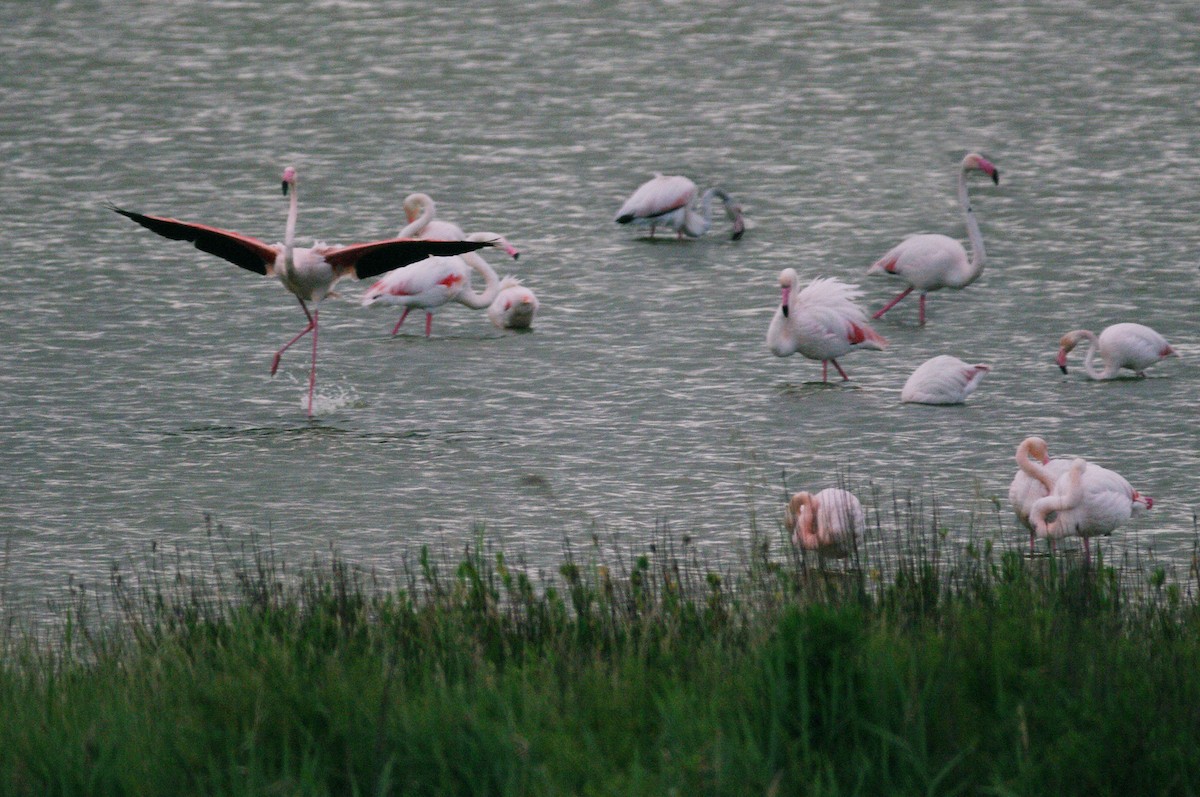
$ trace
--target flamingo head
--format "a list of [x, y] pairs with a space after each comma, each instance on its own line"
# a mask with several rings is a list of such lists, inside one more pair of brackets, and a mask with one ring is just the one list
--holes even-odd
[[287, 196], [290, 188], [295, 186], [296, 178], [296, 171], [294, 167], [288, 166], [285, 169], [282, 175], [282, 195]]
[[969, 171], [980, 171], [992, 178], [994, 184], [998, 185], [999, 179], [999, 171], [990, 161], [980, 154], [972, 152], [965, 156], [962, 162], [961, 167], [964, 172]]
[[1067, 374], [1067, 355], [1078, 345], [1079, 341], [1085, 337], [1087, 333], [1082, 330], [1075, 330], [1064, 335], [1060, 340], [1060, 348], [1056, 360], [1056, 362], [1063, 374]]
[[733, 205], [730, 209], [730, 213], [733, 217], [732, 236], [732, 240], [739, 240], [743, 235], [746, 229], [746, 223], [744, 218], [742, 209], [740, 205]]
[[1138, 491], [1134, 490], [1132, 494], [1132, 508], [1135, 513], [1140, 511], [1152, 509], [1154, 502], [1153, 498], [1149, 496], [1140, 494]]
[[1031, 436], [1022, 441], [1021, 446], [1024, 450], [1029, 458], [1034, 459], [1040, 462], [1044, 465], [1049, 463], [1048, 446], [1045, 440], [1036, 436]]
[[797, 278], [797, 272], [792, 268], [786, 268], [780, 272], [778, 280], [781, 290], [781, 311], [784, 317], [788, 317], [789, 313], [790, 297], [791, 291]]
[[408, 223], [414, 222], [427, 207], [430, 211], [430, 216], [432, 217], [435, 209], [434, 202], [428, 195], [420, 193], [409, 194], [403, 201], [402, 207]]
[[519, 258], [520, 253], [507, 239], [499, 235], [492, 245], [503, 249], [505, 253], [515, 260]]

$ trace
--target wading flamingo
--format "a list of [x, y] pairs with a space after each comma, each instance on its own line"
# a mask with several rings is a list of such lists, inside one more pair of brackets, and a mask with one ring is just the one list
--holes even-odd
[[991, 369], [987, 364], [969, 364], [958, 358], [948, 355], [939, 355], [928, 360], [916, 369], [903, 386], [901, 393], [901, 402], [937, 405], [962, 404], [976, 390], [984, 377]]
[[[1145, 377], [1144, 370], [1172, 354], [1179, 355], [1163, 336], [1149, 327], [1135, 323], [1119, 323], [1105, 328], [1098, 337], [1093, 332], [1086, 330], [1075, 330], [1062, 336], [1056, 361], [1063, 374], [1067, 374], [1067, 356], [1083, 339], [1089, 342], [1084, 361], [1085, 374], [1093, 380], [1107, 380], [1116, 378], [1121, 368], [1132, 370], [1139, 377]], [[1097, 352], [1105, 366], [1101, 369], [1094, 361]]]
[[[1075, 458], [1065, 474], [1059, 477], [1050, 495], [1035, 502], [1030, 513], [1030, 519], [1038, 536], [1048, 537], [1051, 541], [1072, 535], [1082, 537], [1086, 562], [1090, 563], [1090, 537], [1108, 535], [1126, 521], [1153, 506], [1153, 500], [1133, 489], [1123, 477], [1112, 471], [1090, 463], [1081, 458]], [[1052, 513], [1055, 519], [1048, 520]]]
[[845, 557], [853, 551], [859, 537], [866, 529], [864, 511], [858, 499], [851, 492], [837, 488], [826, 488], [814, 495], [804, 491], [795, 493], [791, 498], [785, 511], [785, 525], [793, 532], [792, 542], [802, 549], [816, 551], [823, 556]]
[[845, 381], [849, 379], [835, 358], [855, 349], [882, 350], [888, 342], [867, 325], [864, 311], [853, 301], [862, 295], [857, 286], [846, 284], [835, 278], [815, 278], [802, 290], [796, 290], [797, 272], [791, 267], [780, 272], [781, 301], [768, 329], [767, 344], [773, 354], [782, 357], [798, 352], [810, 359], [822, 361], [822, 382], [827, 381], [827, 364], [831, 362]]
[[[250, 271], [266, 276], [276, 276], [298, 300], [308, 322], [305, 328], [275, 353], [271, 368], [272, 376], [277, 371], [282, 353], [307, 333], [312, 332], [312, 360], [309, 379], [308, 414], [311, 418], [316, 371], [319, 302], [329, 295], [334, 284], [343, 277], [368, 278], [433, 255], [456, 255], [490, 245], [487, 241], [462, 242], [406, 239], [388, 239], [341, 247], [315, 242], [312, 248], [295, 247], [294, 243], [298, 209], [297, 177], [295, 169], [289, 165], [282, 174], [283, 196], [291, 195], [283, 244], [268, 244], [249, 236], [211, 226], [133, 212], [109, 205], [112, 210], [166, 238], [191, 242], [200, 250], [220, 257]], [[314, 303], [310, 312], [307, 302]]]
[[[423, 309], [426, 315], [425, 336], [430, 337], [434, 310], [450, 302], [456, 301], [474, 309], [487, 309], [501, 290], [519, 284], [515, 278], [510, 277], [500, 280], [492, 267], [477, 253], [471, 252], [458, 257], [432, 257], [387, 273], [364, 293], [361, 304], [366, 307], [379, 303], [406, 308], [392, 330], [392, 335], [396, 334], [413, 307]], [[516, 251], [507, 240], [495, 233], [479, 232], [467, 236], [467, 241], [488, 241], [506, 250]], [[485, 279], [485, 290], [477, 293], [471, 285], [470, 272], [473, 268]]]
[[982, 273], [986, 257], [981, 233], [969, 201], [966, 178], [969, 172], [978, 171], [990, 176], [996, 185], [999, 181], [999, 170], [979, 153], [970, 153], [962, 160], [958, 176], [958, 199], [964, 215], [971, 249], [970, 261], [960, 241], [941, 234], [919, 234], [910, 236], [894, 247], [868, 269], [868, 274], [884, 273], [896, 276], [909, 286], [874, 314], [873, 318], [878, 319], [915, 289], [919, 291], [919, 323], [924, 326], [926, 293], [944, 288], [961, 289], [973, 283]]
[[740, 239], [748, 225], [741, 208], [723, 188], [708, 188], [700, 198], [699, 208], [693, 207], [698, 191], [696, 184], [688, 178], [680, 175], [666, 176], [656, 172], [655, 177], [640, 186], [626, 201], [615, 216], [616, 223], [650, 227], [650, 238], [654, 237], [655, 229], [660, 226], [675, 230], [679, 240], [685, 236], [697, 238], [707, 233], [712, 225], [712, 198], [717, 196], [723, 203], [727, 214], [733, 223], [732, 240]]
[[501, 289], [487, 310], [487, 315], [494, 325], [501, 329], [526, 330], [530, 329], [535, 315], [539, 308], [539, 302], [532, 290], [518, 283]]
[[1009, 501], [1018, 520], [1030, 533], [1030, 551], [1032, 555], [1035, 545], [1035, 528], [1030, 516], [1034, 503], [1050, 494], [1056, 482], [1070, 467], [1072, 460], [1064, 458], [1049, 459], [1047, 442], [1041, 437], [1031, 436], [1024, 439], [1017, 448], [1015, 457], [1018, 467], [1009, 489]]

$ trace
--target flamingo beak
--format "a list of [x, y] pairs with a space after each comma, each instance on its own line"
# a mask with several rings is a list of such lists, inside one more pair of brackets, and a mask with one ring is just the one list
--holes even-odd
[[739, 240], [745, 232], [745, 224], [740, 207], [735, 207], [733, 210], [734, 214], [732, 240]]
[[1152, 509], [1154, 502], [1152, 497], [1142, 495], [1136, 491], [1133, 492], [1133, 502], [1143, 502], [1145, 505], [1147, 510]]
[[999, 169], [993, 169], [991, 176], [995, 185], [998, 185], [999, 181]]
[[1064, 375], [1068, 373], [1066, 362], [1067, 358], [1067, 350], [1060, 347], [1056, 360], [1058, 366]]
[[781, 289], [781, 312], [786, 319], [789, 315], [789, 290], [786, 286]]
[[281, 186], [282, 194], [285, 198], [288, 195], [289, 185], [287, 181], [283, 181]]

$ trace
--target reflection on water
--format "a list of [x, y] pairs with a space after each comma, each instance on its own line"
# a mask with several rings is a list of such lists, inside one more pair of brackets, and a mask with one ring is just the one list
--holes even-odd
[[[563, 541], [604, 533], [646, 539], [665, 523], [717, 561], [737, 556], [755, 523], [773, 528], [787, 490], [825, 488], [843, 477], [889, 508], [894, 496], [918, 496], [952, 530], [987, 517], [999, 534], [1021, 535], [992, 499], [1005, 497], [1017, 442], [1030, 433], [1117, 470], [1157, 500], [1152, 514], [1104, 543], [1117, 551], [1185, 564], [1192, 554], [1200, 449], [1196, 416], [1197, 186], [1177, 166], [1192, 159], [1200, 112], [1194, 81], [1200, 14], [1192, 4], [1070, 9], [1001, 4], [764, 7], [701, 3], [642, 8], [504, 3], [430, 14], [396, 3], [232, 6], [201, 24], [187, 2], [132, 8], [102, 3], [11, 4], [0, 11], [15, 68], [0, 75], [7, 293], [0, 358], [0, 411], [6, 447], [0, 478], [7, 600], [35, 611], [68, 577], [103, 580], [108, 564], [159, 539], [186, 549], [201, 543], [206, 512], [237, 534], [265, 533], [298, 558], [335, 544], [349, 560], [386, 570], [421, 543], [455, 550], [478, 523], [522, 550], [557, 557]], [[278, 377], [267, 376], [271, 353], [300, 326], [294, 300], [277, 284], [114, 219], [103, 201], [281, 240], [286, 210], [275, 181], [287, 162], [305, 179], [298, 236], [347, 243], [394, 233], [407, 192], [431, 193], [445, 219], [505, 234], [523, 255], [496, 268], [519, 275], [543, 302], [531, 335], [497, 333], [482, 314], [455, 307], [439, 313], [434, 335], [386, 335], [392, 321], [357, 306], [362, 286], [347, 281], [323, 308], [317, 418], [303, 419], [308, 357], [286, 355]], [[819, 363], [771, 356], [764, 343], [782, 267], [861, 284], [872, 311], [897, 291], [893, 281], [866, 277], [866, 267], [908, 232], [937, 231], [965, 239], [953, 192], [954, 166], [972, 148], [988, 154], [1005, 179], [971, 195], [990, 257], [982, 277], [965, 291], [934, 294], [925, 328], [905, 301], [877, 324], [889, 350], [846, 359], [852, 384], [819, 384]], [[757, 225], [736, 243], [717, 231], [698, 241], [646, 240], [611, 222], [620, 201], [656, 170], [727, 188]], [[1058, 373], [1053, 357], [1062, 332], [1121, 321], [1149, 323], [1182, 353], [1141, 379], [1099, 384]], [[964, 408], [902, 406], [898, 391], [917, 364], [941, 352], [994, 367]]]

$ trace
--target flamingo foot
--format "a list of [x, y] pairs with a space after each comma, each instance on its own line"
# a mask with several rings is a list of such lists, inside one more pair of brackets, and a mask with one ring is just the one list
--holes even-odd
[[877, 320], [882, 317], [885, 313], [891, 309], [909, 294], [913, 291], [913, 286], [909, 286], [881, 308], [880, 310], [873, 314], [872, 318]]
[[[274, 376], [279, 366], [282, 354], [302, 337], [309, 332], [315, 330], [315, 319], [309, 314], [309, 324], [275, 353], [269, 375]], [[306, 308], [306, 314], [308, 313]]]

